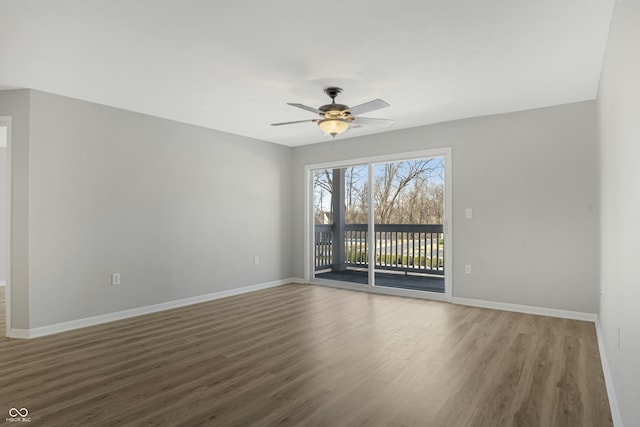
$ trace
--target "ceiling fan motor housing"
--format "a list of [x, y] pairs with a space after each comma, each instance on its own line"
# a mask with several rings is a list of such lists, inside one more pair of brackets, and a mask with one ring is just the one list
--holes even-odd
[[329, 87], [324, 89], [325, 93], [333, 100], [334, 100], [336, 96], [342, 92], [342, 89], [338, 87]]
[[336, 111], [342, 111], [347, 110], [350, 108], [346, 105], [333, 103], [331, 104], [324, 105], [318, 108], [319, 110], [323, 112]]
[[332, 104], [323, 105], [317, 109], [322, 112], [321, 117], [328, 119], [348, 119], [352, 116], [349, 111], [349, 106], [343, 104], [339, 104], [335, 103], [335, 97], [342, 92], [342, 89], [337, 87], [327, 87], [324, 91], [332, 100]]

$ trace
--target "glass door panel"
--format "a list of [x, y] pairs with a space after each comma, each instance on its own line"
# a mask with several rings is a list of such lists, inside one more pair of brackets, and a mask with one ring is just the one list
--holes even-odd
[[445, 262], [444, 257], [444, 184], [445, 170], [444, 157], [375, 164], [373, 168], [374, 173], [372, 189], [374, 202], [375, 236], [375, 285], [378, 286], [444, 293]]
[[368, 285], [368, 257], [369, 247], [368, 224], [368, 165], [355, 165], [349, 167], [313, 170], [314, 252], [314, 266], [313, 277], [321, 279], [334, 280]]

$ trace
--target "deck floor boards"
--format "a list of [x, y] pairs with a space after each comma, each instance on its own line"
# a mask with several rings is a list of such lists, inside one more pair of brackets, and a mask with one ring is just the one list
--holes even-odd
[[[426, 291], [444, 293], [444, 277], [440, 276], [432, 276], [408, 274], [380, 272], [376, 272], [375, 279], [376, 286]], [[368, 284], [368, 272], [360, 270], [347, 270], [342, 272], [335, 272], [331, 271], [316, 273], [316, 278], [362, 284]]]

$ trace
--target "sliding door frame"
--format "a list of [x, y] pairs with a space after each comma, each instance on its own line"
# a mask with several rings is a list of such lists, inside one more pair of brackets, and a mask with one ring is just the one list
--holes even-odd
[[6, 328], [3, 334], [7, 337], [11, 337], [12, 323], [12, 317], [11, 304], [12, 300], [11, 287], [11, 242], [12, 230], [11, 226], [12, 222], [12, 133], [12, 116], [0, 116], [0, 126], [7, 128], [7, 140], [5, 166], [6, 181], [5, 196], [5, 210], [5, 224], [2, 225], [6, 227], [6, 242], [0, 242], [5, 245], [6, 253], [6, 257], [4, 261], [6, 265], [4, 290], [5, 294], [5, 314], [6, 318], [5, 323]]
[[[450, 302], [452, 298], [453, 276], [453, 254], [452, 247], [453, 235], [452, 212], [452, 151], [450, 147], [444, 147], [420, 151], [399, 153], [361, 158], [354, 158], [322, 163], [305, 165], [304, 224], [305, 228], [304, 237], [304, 278], [306, 283], [377, 293], [400, 296], [446, 301]], [[345, 282], [314, 278], [315, 255], [314, 246], [313, 184], [313, 174], [314, 170], [340, 168], [358, 165], [367, 165], [369, 174], [368, 185], [368, 203], [369, 207], [368, 218], [368, 232], [369, 239], [375, 239], [373, 180], [372, 179], [375, 165], [393, 162], [444, 157], [445, 163], [445, 199], [443, 232], [444, 236], [445, 280], [445, 293], [375, 286], [375, 251], [369, 251], [368, 285], [358, 285]]]

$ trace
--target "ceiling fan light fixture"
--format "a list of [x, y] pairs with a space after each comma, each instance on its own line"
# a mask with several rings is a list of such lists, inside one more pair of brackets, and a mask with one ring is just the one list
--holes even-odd
[[349, 123], [346, 119], [332, 118], [328, 119], [319, 120], [318, 125], [323, 132], [334, 137], [346, 131], [349, 127]]
[[302, 109], [319, 115], [318, 118], [310, 120], [302, 120], [278, 123], [272, 123], [271, 126], [277, 126], [308, 122], [315, 122], [325, 134], [334, 137], [348, 130], [353, 122], [354, 127], [358, 127], [370, 125], [374, 126], [387, 127], [393, 122], [392, 120], [361, 117], [358, 115], [390, 106], [389, 104], [380, 99], [376, 99], [356, 106], [352, 108], [346, 105], [335, 103], [335, 97], [343, 90], [336, 87], [330, 87], [325, 89], [325, 93], [331, 98], [331, 103], [316, 108], [301, 104], [295, 103], [287, 103], [288, 105]]

